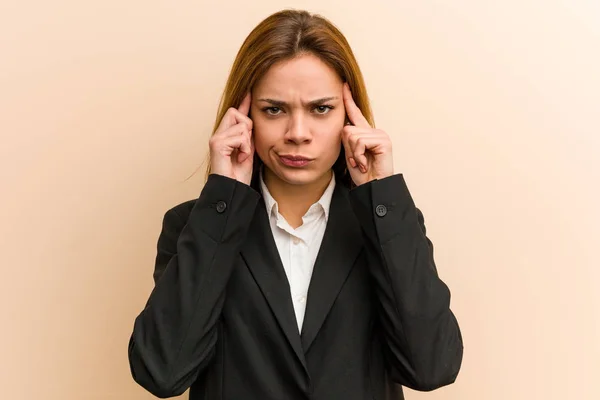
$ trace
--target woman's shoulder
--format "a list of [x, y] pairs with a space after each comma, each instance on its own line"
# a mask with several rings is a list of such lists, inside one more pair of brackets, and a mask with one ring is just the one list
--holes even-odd
[[164, 218], [164, 222], [167, 224], [185, 224], [197, 200], [198, 199], [192, 199], [178, 204], [168, 209], [165, 213]]

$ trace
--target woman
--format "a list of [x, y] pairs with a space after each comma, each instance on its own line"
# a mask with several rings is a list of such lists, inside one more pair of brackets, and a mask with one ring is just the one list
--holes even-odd
[[423, 216], [414, 204], [402, 175], [394, 172], [391, 141], [387, 133], [374, 127], [362, 75], [345, 37], [327, 20], [302, 11], [281, 11], [261, 22], [250, 34], [239, 51], [225, 89], [210, 146], [208, 178], [199, 198], [176, 206], [165, 214], [154, 274], [155, 286], [146, 306], [136, 320], [128, 351], [132, 375], [139, 384], [160, 398], [175, 396], [190, 388], [190, 400], [402, 399], [401, 385], [426, 391], [454, 382], [462, 361], [462, 340], [457, 322], [449, 308], [450, 292], [437, 275], [431, 241], [426, 237]]

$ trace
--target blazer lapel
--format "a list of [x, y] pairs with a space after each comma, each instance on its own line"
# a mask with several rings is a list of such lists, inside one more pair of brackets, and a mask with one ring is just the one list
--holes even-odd
[[290, 293], [290, 287], [271, 229], [264, 201], [260, 199], [257, 210], [247, 236], [247, 240], [242, 249], [241, 254], [268, 303], [272, 311], [300, 362], [308, 373], [301, 342]]
[[340, 184], [338, 184], [333, 194], [327, 226], [313, 270], [308, 292], [307, 307], [302, 328], [301, 341], [305, 353], [308, 351], [340, 291], [355, 262], [356, 258], [362, 247], [362, 234], [360, 226], [355, 217], [348, 198], [348, 189]]

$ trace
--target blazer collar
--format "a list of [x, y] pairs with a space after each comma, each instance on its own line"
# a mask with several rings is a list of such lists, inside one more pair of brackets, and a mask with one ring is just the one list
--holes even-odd
[[[290, 293], [290, 287], [270, 227], [266, 206], [263, 199], [259, 202], [241, 254], [260, 288], [281, 328], [307, 374], [308, 370], [304, 356], [313, 342], [341, 289], [346, 278], [350, 272], [362, 247], [362, 236], [359, 224], [354, 216], [348, 197], [348, 189], [339, 183], [335, 187], [331, 202], [330, 213], [322, 243], [316, 259], [308, 292], [307, 306], [301, 334], [299, 333]], [[260, 187], [259, 182], [253, 181], [253, 187]]]
[[315, 263], [308, 291], [308, 296], [305, 315], [302, 328], [301, 339], [304, 352], [308, 351], [324, 322], [347, 277], [354, 266], [357, 257], [363, 246], [362, 232], [358, 221], [355, 217], [349, 199], [348, 189], [339, 183], [335, 189], [330, 209], [330, 217], [327, 223], [325, 233]]

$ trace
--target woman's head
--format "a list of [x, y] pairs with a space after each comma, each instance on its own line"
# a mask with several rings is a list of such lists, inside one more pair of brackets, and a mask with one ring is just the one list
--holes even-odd
[[[312, 15], [305, 11], [284, 10], [267, 17], [251, 32], [242, 45], [233, 64], [223, 95], [215, 123], [215, 131], [227, 109], [238, 106], [248, 91], [252, 93], [251, 117], [253, 121], [253, 133], [256, 149], [255, 174], [262, 163], [280, 179], [288, 183], [301, 185], [313, 182], [334, 169], [337, 180], [350, 185], [351, 180], [348, 174], [341, 144], [341, 133], [346, 117], [342, 95], [343, 83], [348, 82], [355, 102], [371, 125], [373, 120], [362, 75], [352, 51], [345, 38], [337, 28], [323, 17]], [[298, 163], [285, 158], [299, 155], [311, 160], [305, 167], [299, 168]]]

